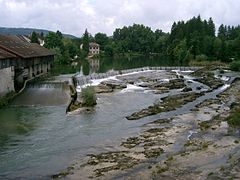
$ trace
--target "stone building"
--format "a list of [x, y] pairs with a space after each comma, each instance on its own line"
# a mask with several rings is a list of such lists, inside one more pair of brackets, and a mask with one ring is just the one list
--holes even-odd
[[14, 68], [15, 67], [11, 66], [11, 60], [15, 59], [16, 57], [15, 55], [8, 53], [8, 52], [1, 49], [0, 50], [0, 97], [8, 93], [9, 92], [14, 91]]
[[22, 84], [25, 80], [35, 78], [33, 77], [39, 76], [45, 74], [49, 71], [51, 67], [51, 63], [54, 59], [54, 52], [51, 51], [37, 44], [28, 42], [23, 40], [21, 36], [0, 35], [0, 97], [10, 91], [16, 90], [17, 85]]
[[99, 54], [100, 52], [100, 48], [99, 44], [92, 42], [90, 43], [89, 44], [89, 53], [93, 55], [95, 54]]

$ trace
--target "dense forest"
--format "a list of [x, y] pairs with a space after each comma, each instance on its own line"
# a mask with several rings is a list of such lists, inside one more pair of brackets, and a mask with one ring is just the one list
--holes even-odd
[[[228, 63], [233, 61], [239, 64], [240, 56], [240, 26], [228, 26], [221, 24], [217, 31], [213, 19], [203, 20], [200, 16], [194, 17], [186, 22], [184, 21], [174, 22], [169, 33], [166, 33], [158, 29], [154, 31], [149, 27], [138, 24], [134, 24], [131, 26], [118, 28], [114, 31], [112, 36], [110, 37], [103, 33], [98, 33], [93, 36], [86, 30], [81, 38], [77, 39], [65, 39], [59, 31], [55, 33], [51, 32], [45, 36], [45, 47], [55, 49], [58, 53], [59, 61], [62, 63], [68, 63], [70, 58], [74, 58], [76, 54], [77, 56], [83, 58], [88, 54], [88, 42], [97, 42], [101, 48], [101, 56], [119, 56], [127, 54], [137, 54], [150, 55], [159, 54], [163, 55], [172, 61], [180, 63], [185, 63], [191, 61], [214, 61], [216, 60]], [[80, 44], [83, 44], [83, 49], [79, 50]]]

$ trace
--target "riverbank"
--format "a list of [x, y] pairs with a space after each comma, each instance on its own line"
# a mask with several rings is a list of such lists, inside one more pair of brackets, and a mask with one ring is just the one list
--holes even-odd
[[[104, 86], [112, 87], [111, 91], [105, 91], [100, 93], [126, 92], [149, 91], [158, 92], [162, 97], [159, 104], [163, 106], [162, 102], [166, 101], [163, 108], [157, 108], [156, 115], [156, 119], [143, 125], [140, 132], [136, 135], [125, 139], [117, 146], [115, 151], [108, 151], [98, 154], [89, 154], [86, 158], [81, 159], [81, 163], [77, 161], [65, 171], [52, 177], [57, 178], [66, 176], [70, 179], [86, 179], [90, 178], [105, 179], [119, 179], [124, 178], [133, 179], [176, 178], [180, 179], [193, 178], [201, 178], [206, 179], [212, 177], [240, 178], [237, 172], [238, 161], [239, 139], [237, 128], [230, 127], [227, 122], [228, 117], [236, 104], [240, 99], [240, 95], [238, 91], [240, 87], [240, 80], [234, 80], [230, 87], [231, 79], [230, 75], [219, 74], [217, 70], [209, 73], [209, 69], [206, 71], [199, 71], [195, 73], [186, 72], [172, 71], [167, 75], [168, 72], [158, 72], [154, 71], [138, 73], [132, 75], [118, 76], [116, 81], [100, 82], [96, 86], [98, 89]], [[184, 84], [175, 89], [165, 85], [170, 83], [170, 79], [183, 79]], [[146, 115], [142, 116], [143, 110], [140, 110], [139, 122], [146, 117], [156, 113], [147, 113], [149, 108], [144, 110]], [[184, 101], [184, 97], [192, 97], [187, 94], [199, 92], [199, 96]], [[182, 103], [176, 103], [177, 98], [176, 95], [180, 97]], [[174, 98], [175, 102], [167, 105]], [[208, 81], [208, 87], [203, 83]], [[184, 92], [187, 86], [189, 92]], [[171, 109], [164, 109], [169, 106]]]

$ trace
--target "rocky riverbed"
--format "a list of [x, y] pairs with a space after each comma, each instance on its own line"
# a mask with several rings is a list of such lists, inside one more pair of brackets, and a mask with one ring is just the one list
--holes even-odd
[[[53, 178], [82, 179], [240, 179], [240, 153], [240, 141], [239, 128], [228, 124], [229, 116], [232, 112], [240, 107], [240, 80], [236, 79], [231, 85], [223, 85], [229, 83], [228, 80], [224, 80], [215, 76], [214, 72], [208, 69], [204, 69], [193, 73], [188, 72], [166, 71], [151, 71], [119, 76], [112, 80], [104, 80], [94, 87], [99, 90], [98, 93], [114, 93], [124, 91], [130, 84], [135, 86], [135, 90], [148, 91], [159, 94], [160, 96], [159, 100], [152, 105], [131, 114], [125, 118], [132, 120], [140, 120], [146, 117], [159, 114], [159, 117], [143, 125], [140, 132], [119, 142], [119, 146], [115, 147], [115, 150], [111, 150], [97, 154], [90, 154], [86, 157], [73, 163], [69, 168], [62, 172], [53, 176]], [[176, 111], [183, 106], [194, 101], [199, 102], [196, 106], [190, 108], [188, 111], [177, 113], [167, 118], [162, 118], [161, 113]], [[217, 89], [223, 90], [215, 97], [210, 97], [206, 100], [200, 101], [201, 97]]]

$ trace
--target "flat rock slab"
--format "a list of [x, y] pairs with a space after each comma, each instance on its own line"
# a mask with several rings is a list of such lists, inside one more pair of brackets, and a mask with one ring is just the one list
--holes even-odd
[[127, 87], [127, 85], [122, 81], [112, 80], [109, 80], [101, 82], [101, 85], [104, 85], [109, 87], [113, 89], [123, 89]]

